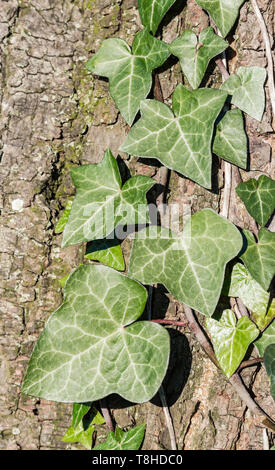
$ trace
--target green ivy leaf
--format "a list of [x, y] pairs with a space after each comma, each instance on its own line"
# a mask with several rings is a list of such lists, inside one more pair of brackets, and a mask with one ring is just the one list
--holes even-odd
[[140, 107], [140, 102], [149, 94], [152, 84], [152, 71], [163, 64], [170, 54], [168, 46], [163, 42], [155, 38], [146, 30], [142, 30], [136, 35], [132, 45], [132, 51], [124, 40], [117, 38], [113, 38], [104, 40], [98, 52], [86, 63], [86, 68], [91, 72], [100, 76], [108, 77], [110, 86], [110, 93], [122, 115], [128, 124], [132, 124]]
[[207, 11], [210, 15], [219, 29], [223, 37], [224, 37], [229, 33], [235, 22], [239, 13], [239, 8], [244, 2], [244, 0], [196, 0], [197, 4]]
[[63, 232], [71, 211], [73, 200], [74, 199], [69, 199], [65, 207], [64, 211], [62, 215], [58, 221], [55, 228], [55, 233], [58, 233], [56, 234]]
[[82, 420], [84, 417], [89, 411], [91, 407], [92, 406], [80, 403], [74, 403], [73, 406], [73, 417], [72, 424], [73, 428], [76, 428]]
[[174, 91], [172, 101], [172, 108], [174, 112], [165, 104], [155, 100], [146, 100], [141, 103], [141, 119], [133, 126], [121, 148], [121, 150], [140, 157], [156, 158], [167, 167], [184, 175], [207, 188], [211, 188], [211, 171], [212, 161], [211, 144], [213, 133], [214, 123], [224, 104], [227, 95], [219, 90], [211, 89], [201, 89], [190, 91], [180, 84]]
[[247, 247], [241, 258], [252, 276], [265, 290], [268, 290], [275, 273], [275, 233], [263, 228], [258, 231], [258, 244], [256, 241], [253, 234], [248, 230], [242, 230], [247, 240]]
[[232, 95], [232, 103], [246, 113], [257, 120], [261, 121], [265, 106], [265, 101], [264, 84], [266, 77], [266, 71], [264, 68], [253, 66], [255, 67], [239, 67], [237, 74], [231, 74], [229, 78], [223, 84], [220, 89], [226, 91], [230, 95]]
[[124, 432], [117, 426], [115, 432], [109, 432], [106, 441], [94, 447], [92, 450], [138, 450], [142, 443], [144, 437], [145, 431], [145, 425], [140, 425], [126, 432]]
[[264, 355], [264, 361], [267, 373], [269, 376], [271, 384], [270, 393], [274, 400], [275, 400], [275, 344], [270, 344], [266, 349]]
[[193, 89], [198, 88], [203, 78], [210, 60], [222, 52], [228, 47], [228, 43], [216, 34], [210, 26], [202, 31], [198, 38], [192, 30], [185, 30], [183, 34], [170, 44], [170, 50], [172, 54], [179, 58], [182, 70]]
[[104, 266], [91, 264], [82, 266], [73, 273], [66, 282], [64, 301], [60, 308], [51, 316], [35, 347], [29, 363], [22, 390], [26, 394], [60, 402], [92, 402], [113, 393], [117, 393], [127, 400], [139, 403], [150, 400], [158, 390], [166, 372], [169, 358], [169, 336], [166, 330], [159, 325], [145, 321], [135, 322], [143, 312], [147, 299], [147, 291], [142, 285], [124, 275]]
[[85, 258], [96, 261], [98, 261], [103, 264], [119, 271], [125, 271], [125, 265], [122, 250], [119, 242], [116, 238], [114, 239], [108, 239], [96, 240], [88, 244], [86, 250]]
[[217, 127], [213, 145], [213, 152], [220, 157], [240, 167], [245, 169], [247, 165], [247, 138], [245, 132], [242, 112], [238, 109], [232, 109], [227, 112], [218, 124]]
[[210, 332], [215, 353], [219, 363], [226, 376], [229, 378], [236, 370], [241, 362], [245, 354], [250, 343], [255, 340], [259, 333], [258, 329], [248, 317], [243, 317], [236, 321], [234, 312], [228, 309], [223, 312], [219, 321], [209, 318], [206, 319], [206, 327]]
[[143, 25], [149, 29], [154, 34], [155, 34], [160, 23], [162, 19], [170, 8], [175, 2], [177, 0], [160, 0], [162, 1], [156, 0], [138, 0], [138, 7], [141, 20]]
[[204, 209], [193, 215], [184, 226], [182, 236], [178, 236], [166, 229], [159, 227], [151, 227], [140, 232], [134, 241], [130, 261], [129, 274], [144, 284], [162, 283], [175, 298], [206, 315], [212, 315], [215, 309], [220, 295], [224, 277], [225, 266], [228, 261], [236, 256], [242, 247], [242, 237], [234, 225], [218, 215], [212, 209]]
[[223, 291], [225, 294], [231, 297], [239, 297], [247, 308], [252, 311], [252, 318], [260, 329], [264, 329], [266, 326], [272, 319], [275, 315], [275, 301], [269, 307], [270, 294], [263, 289], [260, 284], [256, 281], [252, 277], [244, 265], [237, 263], [234, 266], [230, 275], [226, 275]]
[[93, 413], [91, 418], [85, 422], [82, 418], [77, 425], [73, 425], [69, 428], [65, 434], [62, 439], [64, 443], [65, 442], [73, 443], [78, 442], [82, 444], [86, 448], [91, 451], [92, 440], [92, 436], [95, 429], [95, 425], [105, 424], [105, 420], [101, 415], [94, 407], [93, 409]]
[[155, 180], [142, 175], [138, 175], [131, 178], [122, 186], [118, 165], [110, 150], [107, 150], [101, 162], [97, 164], [82, 165], [71, 170], [72, 179], [77, 189], [77, 193], [74, 199], [70, 215], [63, 234], [62, 247], [82, 242], [105, 238], [119, 225], [140, 223], [140, 224], [149, 222], [146, 195], [147, 191], [155, 184]]
[[264, 353], [266, 349], [269, 345], [274, 343], [275, 345], [275, 321], [273, 321], [265, 330], [260, 338], [255, 341], [255, 345], [258, 349], [260, 356], [264, 356]]
[[264, 226], [268, 221], [274, 211], [275, 207], [275, 180], [272, 179], [262, 174], [257, 180], [252, 178], [245, 182], [239, 184], [236, 189], [236, 193], [244, 203], [247, 210], [252, 217], [257, 221], [259, 225]]

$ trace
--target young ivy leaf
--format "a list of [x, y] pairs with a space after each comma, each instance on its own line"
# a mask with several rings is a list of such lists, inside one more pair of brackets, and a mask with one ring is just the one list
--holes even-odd
[[156, 158], [167, 167], [180, 173], [207, 188], [211, 188], [211, 173], [212, 161], [211, 144], [213, 133], [214, 123], [224, 104], [227, 95], [219, 90], [211, 89], [201, 89], [190, 91], [180, 84], [175, 89], [172, 99], [172, 110], [165, 104], [155, 100], [146, 100], [141, 103], [141, 119], [133, 126], [121, 148], [121, 150], [140, 157]]
[[122, 186], [118, 165], [110, 150], [107, 150], [101, 162], [97, 164], [82, 165], [71, 170], [72, 179], [77, 189], [77, 193], [74, 199], [71, 211], [63, 233], [62, 247], [87, 241], [105, 238], [119, 225], [141, 223], [148, 223], [148, 212], [146, 194], [155, 183], [154, 179], [141, 175], [135, 176], [131, 178]]
[[74, 199], [69, 199], [65, 207], [64, 211], [62, 215], [59, 219], [56, 225], [55, 229], [55, 233], [57, 234], [62, 233], [64, 229], [70, 214], [72, 206], [73, 200]]
[[275, 343], [275, 321], [273, 321], [265, 330], [262, 334], [262, 336], [254, 343], [257, 348], [259, 352], [260, 356], [263, 356], [266, 348], [271, 344]]
[[231, 273], [226, 274], [225, 281], [222, 292], [230, 297], [239, 297], [247, 308], [252, 311], [252, 318], [257, 325], [262, 331], [275, 315], [275, 300], [269, 306], [270, 300], [270, 294], [263, 289], [259, 283], [252, 278], [245, 266], [240, 263], [236, 263], [233, 268]]
[[141, 20], [143, 25], [149, 29], [154, 34], [155, 34], [160, 23], [162, 19], [170, 8], [175, 2], [177, 0], [138, 0], [138, 7]]
[[250, 343], [254, 341], [259, 334], [259, 331], [252, 321], [248, 317], [244, 316], [237, 321], [234, 312], [228, 309], [224, 311], [219, 321], [209, 318], [206, 319], [206, 327], [210, 333], [212, 340], [215, 353], [219, 363], [226, 376], [229, 378], [235, 372], [242, 360]]
[[72, 424], [73, 428], [76, 428], [82, 420], [84, 417], [89, 411], [91, 407], [92, 406], [80, 403], [74, 403], [73, 406], [73, 415]]
[[92, 260], [98, 261], [103, 264], [119, 271], [125, 271], [125, 265], [122, 250], [119, 242], [116, 238], [114, 239], [108, 239], [96, 240], [88, 244], [86, 250], [85, 258]]
[[140, 425], [124, 433], [118, 426], [114, 432], [109, 432], [106, 441], [94, 447], [92, 450], [138, 450], [142, 443], [144, 437], [145, 431], [145, 425]]
[[171, 43], [169, 47], [172, 54], [179, 58], [182, 70], [193, 89], [198, 88], [203, 78], [210, 60], [217, 55], [224, 51], [228, 47], [228, 43], [216, 34], [210, 26], [202, 31], [198, 38], [195, 33], [190, 30], [185, 30], [183, 34]]
[[101, 265], [86, 265], [79, 268], [68, 279], [65, 286], [64, 302], [58, 310], [51, 316], [34, 349], [29, 363], [22, 390], [26, 394], [60, 402], [93, 402], [115, 392], [129, 401], [140, 403], [150, 400], [159, 389], [167, 369], [169, 358], [169, 334], [161, 325], [146, 321], [135, 322], [143, 312], [147, 299], [147, 291], [142, 285], [120, 273]]
[[105, 423], [104, 419], [94, 406], [93, 409], [91, 418], [86, 420], [83, 416], [78, 423], [74, 425], [74, 424], [70, 427], [62, 438], [63, 442], [72, 443], [78, 442], [82, 444], [86, 449], [91, 450], [92, 442], [92, 436], [96, 425], [100, 425]]
[[245, 182], [239, 184], [236, 189], [236, 193], [244, 203], [247, 210], [252, 217], [262, 226], [266, 225], [266, 224], [274, 211], [275, 207], [275, 180], [270, 178], [265, 175], [261, 175], [257, 180], [252, 178]]
[[266, 349], [264, 355], [264, 361], [267, 373], [270, 379], [270, 383], [271, 387], [270, 390], [271, 395], [275, 401], [275, 344], [270, 344]]
[[137, 33], [132, 45], [132, 51], [124, 40], [117, 38], [113, 38], [104, 40], [98, 52], [90, 59], [86, 65], [87, 69], [94, 74], [108, 78], [110, 86], [110, 93], [122, 115], [128, 124], [132, 124], [140, 107], [140, 103], [149, 94], [152, 84], [152, 71], [163, 64], [170, 54], [168, 46], [163, 42], [155, 38], [145, 29]]
[[241, 258], [253, 278], [266, 290], [268, 290], [275, 273], [275, 233], [263, 228], [258, 231], [258, 244], [256, 241], [253, 234], [248, 230], [242, 230], [247, 240], [247, 247], [245, 251], [241, 256]]
[[226, 91], [232, 98], [231, 102], [236, 106], [249, 115], [259, 121], [261, 121], [265, 106], [265, 101], [264, 84], [266, 77], [266, 69], [255, 66], [253, 67], [239, 67], [237, 74], [232, 74], [223, 84], [220, 89]]
[[242, 246], [242, 237], [234, 225], [218, 215], [212, 209], [204, 209], [191, 216], [185, 225], [181, 236], [173, 235], [169, 230], [159, 227], [150, 227], [140, 232], [134, 241], [130, 261], [129, 272], [131, 276], [146, 284], [162, 283], [177, 300], [181, 301], [205, 315], [212, 316], [219, 299], [223, 282], [226, 263], [237, 255]]
[[219, 29], [223, 37], [227, 36], [227, 35], [233, 26], [236, 20], [239, 13], [239, 8], [244, 2], [244, 0], [196, 0], [197, 4], [207, 11], [210, 15]]
[[242, 112], [238, 109], [233, 109], [226, 112], [226, 113], [217, 126], [213, 146], [213, 152], [218, 156], [244, 169], [247, 167], [247, 139], [245, 131]]

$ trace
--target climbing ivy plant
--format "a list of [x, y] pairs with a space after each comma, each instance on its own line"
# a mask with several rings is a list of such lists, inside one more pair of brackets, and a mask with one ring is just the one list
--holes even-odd
[[[81, 166], [70, 171], [77, 192], [74, 200], [70, 200], [56, 226], [56, 233], [63, 233], [62, 247], [87, 242], [84, 264], [61, 280], [64, 286], [64, 301], [49, 319], [32, 353], [22, 389], [26, 394], [51, 400], [74, 403], [72, 425], [62, 439], [66, 442], [79, 442], [91, 449], [94, 428], [105, 421], [93, 404], [114, 392], [132, 402], [141, 403], [148, 401], [158, 392], [167, 371], [170, 351], [169, 336], [165, 328], [149, 320], [140, 320], [149, 299], [144, 285], [163, 284], [176, 299], [205, 316], [205, 327], [210, 335], [218, 364], [228, 378], [235, 374], [252, 342], [264, 357], [267, 372], [271, 379], [271, 392], [274, 397], [274, 330], [275, 304], [270, 299], [270, 285], [275, 273], [275, 235], [266, 226], [275, 208], [275, 181], [263, 175], [239, 184], [236, 192], [255, 221], [257, 231], [241, 230], [228, 220], [209, 209], [198, 211], [190, 217], [180, 234], [150, 223], [146, 195], [157, 181], [141, 175], [135, 175], [123, 183], [117, 159], [107, 149], [100, 163]], [[120, 150], [132, 155], [156, 159], [169, 168], [209, 189], [212, 185], [212, 153], [243, 169], [247, 168], [247, 140], [242, 111], [260, 121], [265, 107], [264, 85], [266, 70], [259, 67], [241, 67], [225, 81], [219, 89], [201, 87], [209, 62], [229, 47], [225, 38], [236, 21], [243, 0], [196, 1], [210, 15], [217, 28], [207, 27], [198, 36], [188, 29], [169, 45], [154, 36], [164, 16], [176, 0], [157, 1], [139, 0], [138, 5], [144, 29], [137, 33], [131, 47], [119, 38], [106, 39], [86, 65], [89, 72], [109, 79], [110, 93], [126, 122], [131, 126], [140, 111], [140, 117], [130, 130]], [[152, 71], [163, 64], [171, 53], [179, 59], [183, 73], [190, 86], [178, 85], [173, 93], [171, 107], [155, 99], [147, 99], [152, 86]], [[97, 445], [94, 449], [139, 449], [144, 435], [144, 425], [127, 431], [117, 428], [109, 434], [105, 443]], [[119, 226], [138, 224], [134, 240], [127, 274], [119, 272], [126, 270], [120, 241], [116, 232]], [[220, 311], [219, 302], [221, 294], [224, 298], [239, 299], [247, 309], [245, 317], [235, 308]]]

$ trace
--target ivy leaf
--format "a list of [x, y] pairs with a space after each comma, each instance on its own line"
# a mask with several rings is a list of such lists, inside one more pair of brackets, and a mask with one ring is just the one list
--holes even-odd
[[223, 37], [227, 35], [233, 26], [236, 20], [239, 13], [239, 8], [244, 2], [244, 0], [196, 0], [197, 4], [207, 11], [210, 15], [219, 29]]
[[71, 211], [73, 200], [74, 199], [69, 199], [65, 207], [64, 211], [62, 215], [59, 219], [56, 225], [55, 229], [55, 233], [58, 234], [62, 232], [63, 232]]
[[78, 442], [82, 444], [86, 448], [91, 451], [92, 440], [92, 436], [95, 429], [95, 425], [105, 424], [105, 420], [101, 415], [94, 407], [92, 411], [93, 412], [92, 417], [85, 423], [83, 419], [80, 420], [77, 425], [70, 427], [62, 438], [63, 442], [67, 442], [72, 443]]
[[115, 432], [109, 432], [108, 436], [105, 442], [94, 447], [92, 450], [138, 450], [142, 443], [144, 437], [145, 431], [145, 425], [140, 425], [126, 432], [124, 432], [117, 426]]
[[245, 182], [239, 184], [236, 189], [236, 193], [244, 203], [247, 210], [252, 217], [256, 220], [259, 225], [264, 226], [268, 221], [274, 211], [275, 207], [275, 180], [270, 178], [265, 175], [261, 175], [257, 180], [252, 178]]
[[170, 44], [170, 49], [171, 53], [179, 58], [182, 70], [193, 89], [198, 88], [203, 78], [210, 60], [222, 52], [228, 47], [228, 43], [214, 33], [212, 27], [208, 27], [202, 31], [198, 38], [192, 30], [185, 30], [183, 34]]
[[272, 319], [275, 315], [275, 302], [272, 302], [269, 307], [270, 294], [263, 289], [260, 284], [256, 281], [252, 277], [244, 265], [237, 263], [234, 266], [230, 275], [226, 275], [223, 291], [225, 294], [231, 297], [239, 297], [247, 308], [252, 311], [252, 318], [260, 329], [264, 329], [266, 326]]
[[113, 38], [104, 40], [98, 52], [90, 59], [86, 65], [87, 69], [94, 74], [108, 78], [110, 86], [110, 93], [122, 115], [128, 124], [132, 124], [140, 107], [140, 102], [149, 94], [152, 84], [152, 71], [163, 64], [170, 54], [168, 46], [163, 42], [155, 38], [145, 29], [137, 33], [132, 45], [132, 51], [126, 42], [118, 38]]
[[154, 34], [155, 34], [160, 23], [162, 19], [170, 8], [175, 2], [177, 0], [160, 0], [162, 1], [154, 0], [155, 1], [149, 0], [138, 0], [138, 7], [141, 20], [143, 25], [149, 29]]
[[76, 428], [82, 420], [84, 417], [89, 411], [91, 407], [92, 406], [80, 403], [74, 403], [73, 406], [73, 417], [72, 424], [73, 428]]
[[265, 330], [262, 334], [262, 335], [256, 342], [255, 340], [255, 345], [258, 349], [260, 356], [264, 356], [264, 353], [266, 349], [269, 345], [274, 343], [275, 345], [275, 321], [273, 321]]
[[137, 237], [134, 241], [130, 260], [129, 273], [141, 282], [147, 284], [162, 283], [177, 299], [204, 314], [211, 316], [215, 309], [220, 295], [224, 277], [225, 266], [228, 261], [236, 256], [242, 247], [242, 238], [235, 226], [209, 209], [204, 209], [193, 215], [184, 226], [182, 236], [177, 236], [165, 228], [153, 227], [140, 231]]
[[267, 373], [269, 376], [271, 384], [270, 393], [274, 400], [275, 400], [275, 344], [270, 344], [266, 349], [264, 355], [264, 361]]
[[232, 103], [246, 113], [257, 120], [261, 121], [265, 106], [265, 101], [264, 84], [266, 77], [266, 71], [264, 68], [253, 66], [255, 67], [239, 67], [237, 74], [231, 74], [221, 87], [221, 90], [225, 90], [230, 95], [232, 95]]
[[110, 150], [107, 150], [101, 162], [97, 164], [82, 165], [71, 170], [72, 179], [77, 189], [77, 193], [74, 199], [70, 215], [63, 234], [62, 247], [82, 242], [105, 238], [119, 225], [140, 223], [140, 224], [148, 222], [148, 212], [146, 196], [147, 191], [155, 184], [154, 180], [148, 177], [142, 175], [138, 175], [131, 178], [122, 186], [118, 165]]
[[150, 400], [158, 390], [166, 372], [169, 358], [169, 335], [163, 327], [154, 323], [145, 321], [135, 322], [141, 315], [146, 305], [147, 291], [142, 285], [124, 275], [104, 266], [91, 264], [78, 268], [66, 281], [64, 301], [60, 308], [51, 316], [33, 351], [24, 381], [22, 391], [27, 394], [61, 402], [93, 402], [113, 393], [117, 393], [127, 400], [139, 403]]
[[122, 250], [119, 242], [116, 238], [114, 239], [108, 239], [96, 240], [90, 243], [88, 243], [86, 251], [85, 258], [92, 260], [98, 261], [103, 264], [119, 271], [125, 271], [125, 265]]
[[258, 231], [258, 244], [256, 241], [253, 234], [248, 230], [242, 230], [247, 240], [247, 247], [241, 258], [252, 276], [265, 290], [268, 290], [275, 273], [275, 233], [263, 228]]
[[219, 321], [209, 318], [206, 319], [206, 327], [210, 332], [215, 353], [219, 363], [226, 376], [229, 378], [236, 371], [244, 356], [250, 343], [252, 342], [257, 338], [259, 331], [252, 321], [248, 317], [244, 316], [237, 321], [234, 312], [228, 309], [223, 312]]
[[238, 109], [232, 109], [227, 112], [218, 124], [217, 127], [213, 145], [213, 152], [218, 156], [240, 167], [245, 169], [247, 165], [247, 139], [245, 131], [242, 112]]
[[226, 97], [226, 93], [213, 89], [201, 89], [190, 91], [180, 84], [174, 91], [172, 101], [172, 108], [174, 112], [165, 104], [155, 100], [146, 100], [141, 103], [141, 119], [133, 126], [121, 148], [121, 150], [140, 157], [156, 158], [167, 167], [182, 174], [207, 188], [211, 188], [211, 172], [212, 160], [211, 145], [214, 123], [224, 104]]

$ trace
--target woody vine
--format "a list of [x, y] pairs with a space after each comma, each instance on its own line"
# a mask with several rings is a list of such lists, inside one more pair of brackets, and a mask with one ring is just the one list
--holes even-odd
[[[105, 39], [98, 51], [86, 64], [88, 71], [95, 75], [108, 78], [110, 93], [124, 119], [131, 128], [120, 150], [130, 155], [158, 160], [166, 169], [164, 181], [169, 171], [175, 171], [210, 190], [212, 186], [212, 153], [224, 161], [225, 182], [221, 215], [207, 208], [193, 214], [178, 233], [152, 221], [147, 205], [146, 194], [157, 183], [154, 179], [140, 175], [132, 176], [123, 185], [117, 161], [108, 148], [100, 163], [81, 166], [70, 171], [77, 192], [74, 200], [69, 202], [56, 227], [56, 233], [63, 232], [62, 246], [88, 242], [85, 262], [65, 279], [63, 304], [50, 317], [32, 353], [22, 389], [24, 393], [54, 401], [74, 403], [72, 425], [64, 437], [65, 442], [80, 442], [89, 449], [92, 445], [92, 436], [96, 425], [106, 422], [111, 431], [106, 441], [93, 449], [137, 449], [141, 445], [145, 430], [142, 425], [125, 432], [112, 424], [105, 398], [115, 392], [130, 402], [141, 403], [148, 401], [159, 391], [167, 416], [172, 448], [177, 449], [172, 424], [165, 402], [165, 393], [161, 385], [167, 370], [170, 351], [169, 335], [162, 323], [170, 323], [163, 320], [151, 320], [152, 286], [161, 283], [183, 305], [189, 326], [211, 359], [223, 372], [252, 412], [256, 422], [274, 431], [274, 420], [260, 408], [244, 386], [238, 373], [243, 367], [263, 361], [270, 379], [270, 393], [275, 396], [274, 356], [275, 344], [275, 303], [271, 298], [270, 290], [275, 271], [275, 235], [269, 228], [275, 205], [275, 181], [265, 175], [242, 182], [238, 168], [247, 169], [247, 139], [244, 127], [243, 112], [260, 122], [265, 108], [264, 86], [267, 76], [266, 70], [260, 67], [240, 67], [235, 74], [229, 75], [226, 65], [227, 36], [237, 19], [242, 0], [224, 1], [196, 0], [209, 13], [212, 24], [198, 35], [187, 29], [169, 45], [155, 37], [162, 19], [176, 0], [166, 0], [160, 3], [147, 0], [138, 0], [139, 12], [144, 29], [137, 33], [131, 47], [120, 38]], [[164, 103], [158, 78], [153, 71], [165, 63], [171, 54], [179, 59], [186, 85], [179, 84], [173, 92], [171, 107]], [[232, 164], [240, 180], [236, 190], [254, 221], [252, 231], [238, 228], [228, 219], [231, 189]], [[215, 61], [224, 77], [220, 89], [200, 87], [210, 61]], [[127, 275], [120, 240], [121, 229], [125, 226], [136, 227]], [[251, 344], [258, 349], [259, 358], [243, 361]], [[221, 295], [228, 298], [231, 307], [222, 311], [219, 302]], [[137, 321], [145, 309], [149, 312], [148, 321]], [[205, 316], [203, 327], [197, 322], [196, 311]], [[93, 404], [101, 399], [103, 418]], [[154, 81], [154, 99], [147, 98]], [[268, 79], [272, 89], [269, 66]], [[171, 322], [180, 326], [182, 322]]]

